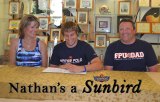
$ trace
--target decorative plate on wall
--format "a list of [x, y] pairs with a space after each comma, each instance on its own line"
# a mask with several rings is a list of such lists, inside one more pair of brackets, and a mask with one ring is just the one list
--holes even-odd
[[102, 5], [99, 9], [100, 14], [108, 14], [109, 12], [109, 7], [106, 5]]

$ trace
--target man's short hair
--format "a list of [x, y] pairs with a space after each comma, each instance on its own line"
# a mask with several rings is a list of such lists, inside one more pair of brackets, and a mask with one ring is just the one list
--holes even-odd
[[61, 32], [64, 37], [64, 32], [75, 31], [77, 34], [78, 36], [78, 28], [77, 24], [71, 21], [67, 22], [64, 22], [66, 23], [62, 24], [61, 28]]
[[134, 30], [135, 28], [135, 23], [130, 19], [123, 19], [119, 22], [119, 26], [122, 22], [130, 22], [132, 25]]

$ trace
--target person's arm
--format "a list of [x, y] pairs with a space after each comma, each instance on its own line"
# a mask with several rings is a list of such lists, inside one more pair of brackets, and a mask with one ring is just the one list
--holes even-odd
[[18, 44], [18, 39], [11, 39], [10, 52], [9, 60], [11, 65], [16, 65], [16, 51]]
[[109, 45], [105, 53], [104, 64], [104, 69], [107, 70], [113, 70], [113, 64], [114, 58], [113, 60], [114, 57], [113, 52], [111, 46], [112, 45]]
[[47, 48], [46, 44], [42, 41], [40, 41], [40, 50], [42, 57], [42, 67], [47, 67], [48, 59]]
[[103, 65], [101, 60], [100, 59], [97, 55], [93, 48], [91, 48], [93, 47], [88, 44], [86, 44], [84, 48], [85, 52], [85, 56], [88, 61], [90, 64], [89, 64], [85, 66], [87, 71], [91, 71], [102, 70], [103, 69]]
[[107, 70], [113, 70], [113, 66], [104, 66], [104, 69]]
[[150, 66], [148, 69], [149, 72], [157, 72], [158, 71], [157, 66], [158, 65], [152, 65], [154, 66]]
[[151, 44], [148, 44], [147, 50], [146, 48], [147, 53], [146, 56], [147, 54], [146, 60], [146, 64], [148, 67], [148, 71], [151, 72], [157, 72], [158, 71], [157, 67], [158, 61], [155, 53], [153, 48]]
[[56, 68], [60, 66], [56, 65], [50, 64], [50, 67]]
[[103, 65], [100, 59], [98, 58], [100, 57], [95, 57], [95, 58], [91, 60], [91, 64], [89, 64], [85, 66], [87, 70], [87, 71], [91, 71], [102, 70], [103, 69]]
[[96, 58], [92, 59], [90, 64], [82, 66], [80, 66], [72, 64], [69, 63], [64, 65], [61, 65], [58, 67], [66, 69], [72, 72], [77, 72], [90, 71], [102, 70], [103, 66], [101, 60], [100, 61], [99, 57], [94, 57]]

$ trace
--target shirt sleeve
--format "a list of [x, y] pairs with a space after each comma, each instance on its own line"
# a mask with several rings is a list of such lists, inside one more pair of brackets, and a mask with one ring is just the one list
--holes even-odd
[[50, 60], [50, 64], [57, 65], [59, 65], [60, 64], [60, 60], [58, 54], [59, 56], [57, 47], [54, 47], [52, 55]]
[[104, 66], [108, 66], [106, 65], [110, 66], [113, 66], [113, 62], [114, 58], [113, 47], [112, 49], [111, 45], [109, 45], [106, 50], [105, 55], [104, 62]]
[[86, 53], [86, 57], [88, 61], [89, 62], [91, 62], [95, 57], [96, 59], [97, 55], [93, 48], [91, 48], [93, 47], [89, 45], [89, 44], [87, 44], [84, 50], [87, 50], [85, 51]]
[[146, 59], [146, 65], [149, 67], [157, 64], [158, 62], [156, 55], [151, 44], [150, 43], [147, 49], [147, 53], [146, 56], [147, 54]]

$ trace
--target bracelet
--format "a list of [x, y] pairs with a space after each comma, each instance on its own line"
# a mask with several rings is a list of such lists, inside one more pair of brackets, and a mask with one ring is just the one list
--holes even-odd
[[84, 72], [88, 71], [86, 70], [86, 66], [84, 64], [84, 68], [83, 72]]

